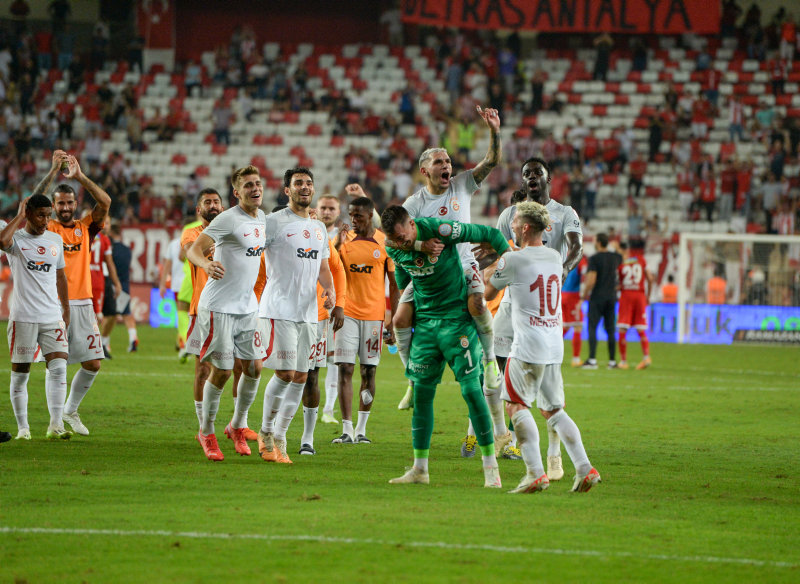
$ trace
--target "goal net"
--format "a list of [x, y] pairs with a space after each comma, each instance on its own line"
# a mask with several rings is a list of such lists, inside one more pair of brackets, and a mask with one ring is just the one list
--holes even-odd
[[681, 233], [678, 263], [678, 304], [677, 321], [678, 343], [728, 343], [740, 341], [790, 343], [800, 342], [800, 236], [780, 236], [741, 234], [717, 234]]

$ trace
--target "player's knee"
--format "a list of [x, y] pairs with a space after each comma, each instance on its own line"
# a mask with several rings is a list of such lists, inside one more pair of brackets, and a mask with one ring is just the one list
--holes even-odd
[[346, 363], [338, 363], [339, 373], [340, 377], [345, 376], [343, 377], [351, 378], [354, 373], [354, 364]]
[[413, 312], [409, 309], [403, 309], [402, 311], [399, 307], [392, 320], [394, 329], [402, 328], [401, 329], [412, 327], [413, 322]]
[[540, 409], [540, 411], [543, 416], [547, 422], [549, 426], [551, 423], [555, 423], [554, 418], [559, 412], [563, 411], [560, 407], [552, 410], [548, 410]]
[[55, 358], [50, 360], [47, 364], [47, 368], [51, 375], [59, 375], [66, 376], [67, 370], [67, 363], [66, 359], [62, 358]]
[[284, 382], [289, 383], [293, 381], [293, 377], [295, 373], [294, 371], [282, 370], [276, 370], [274, 375]]
[[252, 378], [259, 378], [262, 370], [262, 363], [260, 359], [256, 359], [249, 361], [245, 373], [246, 375]]
[[512, 402], [506, 402], [505, 407], [506, 412], [510, 419], [512, 417], [519, 411], [526, 409], [524, 405]]
[[307, 380], [308, 376], [308, 372], [302, 372], [296, 371], [294, 373], [292, 381], [295, 383], [300, 383], [305, 384]]
[[101, 363], [100, 360], [91, 360], [82, 363], [81, 366], [84, 369], [91, 372], [99, 372]]

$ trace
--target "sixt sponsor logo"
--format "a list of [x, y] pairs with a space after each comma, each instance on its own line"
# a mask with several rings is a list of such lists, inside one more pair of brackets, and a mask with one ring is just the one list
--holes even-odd
[[371, 274], [373, 267], [365, 264], [350, 264], [349, 268], [350, 272], [356, 273], [360, 273]]
[[31, 260], [27, 262], [27, 269], [32, 271], [45, 272], [50, 272], [51, 264], [46, 263], [42, 261], [35, 261]]
[[82, 243], [70, 244], [66, 244], [65, 242], [64, 247], [64, 251], [68, 253], [77, 252], [81, 251], [81, 247]]
[[432, 275], [435, 270], [435, 266], [429, 266], [421, 269], [407, 268], [408, 273], [413, 276], [425, 276]]
[[314, 250], [310, 248], [297, 248], [297, 257], [305, 259], [317, 259], [318, 255], [318, 250]]
[[265, 249], [262, 245], [258, 247], [252, 247], [248, 248], [246, 252], [246, 256], [250, 257], [255, 256], [260, 257]]

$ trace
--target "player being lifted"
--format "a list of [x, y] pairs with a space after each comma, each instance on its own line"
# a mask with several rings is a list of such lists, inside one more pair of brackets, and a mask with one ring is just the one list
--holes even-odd
[[[7, 331], [11, 361], [10, 396], [18, 427], [17, 439], [32, 439], [27, 414], [28, 397], [27, 386], [31, 364], [39, 355], [40, 347], [46, 361], [47, 373], [45, 387], [50, 420], [46, 435], [47, 439], [69, 439], [72, 433], [65, 430], [62, 419], [66, 388], [68, 350], [67, 331], [70, 319], [70, 310], [63, 244], [60, 236], [46, 230], [53, 208], [50, 200], [42, 194], [35, 194], [20, 203], [18, 214], [0, 232], [0, 248], [7, 253], [14, 280]], [[20, 229], [22, 222], [26, 222], [25, 229]]]
[[111, 203], [111, 197], [83, 173], [76, 158], [61, 150], [56, 150], [53, 154], [51, 169], [36, 188], [33, 194], [43, 194], [60, 171], [68, 179], [76, 180], [95, 202], [90, 214], [79, 220], [75, 220], [77, 205], [76, 193], [72, 187], [63, 183], [56, 186], [52, 196], [57, 220], [50, 220], [47, 229], [61, 236], [64, 247], [65, 273], [67, 277], [71, 310], [68, 331], [69, 354], [68, 363], [82, 363], [71, 382], [68, 398], [64, 406], [63, 418], [76, 433], [83, 435], [89, 434], [78, 413], [79, 406], [94, 382], [99, 371], [104, 354], [98, 323], [93, 307], [90, 269], [91, 245], [96, 235], [102, 228]]
[[529, 493], [544, 490], [549, 486], [549, 479], [543, 468], [539, 446], [538, 430], [530, 412], [534, 401], [547, 420], [548, 427], [559, 434], [576, 469], [573, 491], [584, 492], [600, 481], [600, 475], [592, 466], [586, 454], [578, 428], [563, 408], [565, 404], [561, 366], [563, 358], [562, 319], [560, 294], [564, 268], [561, 254], [544, 245], [543, 237], [552, 221], [546, 208], [535, 202], [522, 202], [517, 205], [512, 225], [516, 241], [522, 249], [507, 254], [498, 261], [497, 268], [487, 282], [485, 295], [488, 301], [497, 296], [499, 290], [510, 285], [511, 317], [514, 337], [505, 371], [505, 385], [502, 396], [518, 437], [527, 473], [513, 493]]
[[[339, 397], [343, 428], [342, 436], [334, 439], [333, 443], [371, 443], [366, 434], [366, 424], [375, 398], [376, 384], [376, 370], [380, 361], [386, 305], [385, 298], [385, 280], [389, 276], [391, 312], [394, 316], [399, 295], [394, 275], [394, 266], [385, 249], [385, 235], [374, 227], [372, 223], [374, 204], [368, 197], [359, 197], [349, 203], [349, 215], [352, 229], [339, 248], [347, 279], [347, 300], [344, 311], [344, 325], [336, 334], [335, 361], [339, 369]], [[354, 431], [352, 420], [353, 376], [357, 356], [359, 361], [361, 382], [357, 423]], [[390, 343], [393, 339], [391, 323], [388, 327]]]
[[[243, 373], [239, 382], [237, 399], [233, 418], [226, 430], [231, 436], [237, 453], [248, 456], [251, 452], [246, 442], [247, 414], [256, 396], [261, 373], [264, 351], [258, 331], [257, 311], [258, 303], [253, 288], [257, 277], [265, 240], [264, 223], [265, 217], [260, 208], [263, 191], [258, 169], [251, 165], [236, 170], [230, 178], [238, 205], [218, 214], [198, 236], [186, 253], [186, 258], [199, 268], [204, 270], [209, 278], [200, 295], [194, 327], [198, 327], [202, 342], [198, 358], [211, 363], [210, 372], [202, 390], [202, 413], [201, 430], [196, 436], [209, 460], [223, 460], [224, 456], [219, 448], [214, 425], [223, 389], [233, 370], [235, 359], [241, 359]], [[213, 259], [208, 259], [208, 251], [214, 245]]]
[[325, 309], [332, 310], [335, 304], [335, 290], [327, 259], [330, 255], [326, 225], [309, 217], [309, 209], [315, 192], [313, 174], [307, 167], [295, 167], [284, 173], [284, 192], [290, 198], [287, 208], [269, 215], [266, 219], [265, 264], [267, 281], [259, 306], [259, 319], [266, 350], [266, 366], [276, 371], [265, 388], [261, 430], [259, 434], [259, 454], [266, 462], [291, 463], [286, 451], [286, 432], [301, 400], [311, 364], [310, 358], [312, 346], [316, 343], [318, 320], [316, 282], [320, 283], [324, 289]]
[[[498, 111], [490, 108], [485, 110], [478, 107], [477, 112], [490, 131], [490, 143], [486, 156], [473, 169], [465, 171], [453, 177], [451, 159], [444, 148], [431, 148], [424, 151], [419, 158], [419, 168], [426, 185], [402, 203], [411, 217], [434, 217], [441, 220], [458, 221], [465, 224], [470, 222], [471, 198], [501, 158], [500, 119]], [[497, 392], [500, 382], [500, 374], [495, 358], [491, 314], [487, 309], [483, 297], [484, 286], [477, 262], [468, 243], [457, 246], [469, 292], [468, 309], [475, 322], [486, 366], [485, 375], [490, 411], [499, 412], [499, 419], [503, 418], [502, 407]], [[401, 298], [394, 320], [394, 328], [400, 359], [406, 362], [410, 343], [414, 310], [412, 302], [414, 286], [409, 286]], [[437, 255], [441, 248], [438, 238], [434, 236], [432, 241], [417, 241], [415, 250]], [[494, 429], [497, 434], [505, 439], [506, 432], [504, 420]], [[403, 409], [409, 406], [411, 385], [399, 407]], [[470, 426], [466, 435], [475, 436], [474, 429]]]
[[627, 334], [630, 327], [634, 327], [638, 333], [642, 348], [643, 357], [641, 362], [635, 366], [637, 370], [645, 369], [652, 364], [649, 352], [649, 340], [647, 336], [647, 300], [652, 289], [654, 278], [652, 273], [648, 271], [643, 255], [644, 247], [644, 240], [640, 238], [634, 238], [628, 244], [620, 243], [623, 259], [618, 269], [618, 278], [621, 291], [617, 324], [619, 331], [620, 369], [630, 369], [627, 360]]
[[[428, 457], [433, 429], [433, 399], [446, 362], [453, 371], [469, 410], [469, 417], [476, 431], [478, 444], [482, 455], [486, 487], [500, 488], [501, 484], [495, 453], [492, 422], [481, 386], [481, 351], [475, 324], [467, 311], [466, 301], [468, 292], [457, 244], [488, 242], [500, 255], [508, 249], [509, 245], [498, 230], [490, 227], [419, 217], [413, 220], [402, 206], [389, 206], [381, 216], [384, 234], [398, 247], [387, 247], [388, 256], [394, 261], [398, 288], [405, 289], [412, 281], [416, 316], [415, 329], [407, 361], [406, 376], [414, 382], [412, 428], [414, 465], [405, 475], [392, 479], [390, 483], [429, 483]], [[415, 250], [415, 242], [429, 240], [437, 237], [444, 245], [440, 255], [435, 256]]]
[[[550, 198], [550, 188], [551, 174], [548, 164], [543, 159], [534, 157], [527, 160], [523, 163], [521, 171], [522, 184], [527, 200], [536, 202], [546, 207], [551, 222], [543, 236], [543, 245], [559, 252], [562, 259], [562, 279], [566, 278], [569, 273], [576, 267], [582, 256], [582, 232], [579, 218], [573, 208], [561, 204]], [[505, 295], [494, 319], [495, 337], [495, 348], [499, 362], [503, 365], [510, 351], [514, 336], [510, 315], [511, 311], [510, 299]], [[560, 439], [557, 434], [548, 427], [547, 473], [550, 480], [560, 480], [564, 475], [561, 457]], [[516, 241], [511, 225], [516, 209], [514, 205], [503, 211], [498, 219], [497, 226], [506, 238]]]

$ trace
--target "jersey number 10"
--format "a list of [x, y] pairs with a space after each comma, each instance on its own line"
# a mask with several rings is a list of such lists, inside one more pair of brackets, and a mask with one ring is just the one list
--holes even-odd
[[553, 274], [548, 278], [546, 285], [544, 282], [544, 278], [541, 273], [530, 287], [530, 292], [538, 291], [539, 301], [539, 315], [544, 316], [548, 315], [553, 316], [557, 314], [560, 304], [561, 281], [559, 275]]

